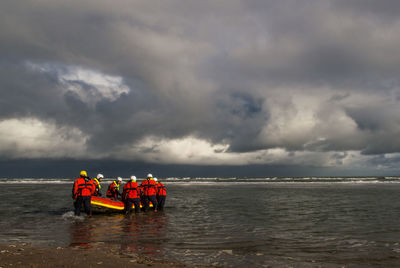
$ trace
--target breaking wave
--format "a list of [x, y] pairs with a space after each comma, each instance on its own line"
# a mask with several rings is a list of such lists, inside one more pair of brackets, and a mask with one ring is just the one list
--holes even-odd
[[[250, 183], [253, 184], [276, 183], [282, 184], [287, 183], [353, 183], [351, 184], [360, 183], [366, 183], [370, 184], [375, 183], [400, 183], [400, 177], [396, 177], [392, 176], [393, 177], [269, 177], [259, 178], [245, 177], [247, 178], [239, 177], [221, 178], [215, 177], [211, 178], [199, 177], [183, 177], [181, 178], [177, 177], [159, 178], [160, 181], [173, 184], [177, 183], [182, 184], [217, 184], [221, 183], [236, 184]], [[0, 178], [0, 184], [72, 184], [75, 178]], [[105, 178], [101, 183], [106, 184], [110, 183], [115, 179], [111, 178]], [[124, 182], [128, 180], [128, 178], [124, 178]], [[144, 179], [138, 179], [139, 182]]]

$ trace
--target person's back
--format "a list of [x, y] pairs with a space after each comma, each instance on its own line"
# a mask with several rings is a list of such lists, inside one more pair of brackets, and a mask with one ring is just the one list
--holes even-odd
[[141, 185], [142, 189], [143, 189], [144, 201], [144, 211], [146, 212], [149, 208], [149, 203], [150, 201], [153, 205], [155, 212], [157, 211], [157, 203], [156, 192], [157, 194], [156, 186], [156, 182], [151, 178], [153, 178], [152, 174], [148, 174], [146, 180], [143, 181]]
[[80, 215], [80, 210], [83, 203], [85, 211], [87, 215], [91, 215], [91, 207], [90, 205], [91, 197], [95, 190], [95, 188], [92, 181], [87, 175], [86, 171], [81, 171], [80, 176], [79, 178], [75, 180], [72, 190], [74, 202], [75, 210], [75, 215], [78, 216]]
[[157, 187], [157, 194], [158, 210], [163, 210], [165, 204], [166, 196], [166, 189], [164, 185], [159, 181], [158, 180]]
[[93, 189], [94, 189], [93, 183], [91, 181], [81, 177], [77, 179], [74, 184], [74, 193], [75, 197], [82, 196], [91, 196], [94, 191]]
[[132, 202], [135, 206], [135, 213], [139, 213], [140, 211], [140, 190], [136, 181], [136, 177], [135, 176], [131, 176], [130, 181], [124, 185], [123, 189], [122, 198], [125, 204], [125, 211], [126, 215], [131, 213]]
[[144, 193], [145, 196], [149, 196], [156, 195], [157, 193], [156, 186], [157, 186], [155, 181], [151, 178], [148, 178], [144, 181], [143, 181], [141, 186], [143, 187]]
[[130, 181], [124, 185], [123, 190], [123, 195], [121, 195], [125, 198], [140, 198], [140, 191], [138, 187], [138, 183], [135, 181]]
[[157, 187], [157, 195], [162, 196], [166, 196], [166, 189], [164, 185], [159, 181], [158, 180]]

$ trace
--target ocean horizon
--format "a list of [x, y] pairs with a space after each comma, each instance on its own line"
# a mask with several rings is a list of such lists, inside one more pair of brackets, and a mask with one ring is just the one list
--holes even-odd
[[[298, 177], [283, 176], [279, 177], [174, 177], [158, 178], [158, 180], [174, 184], [177, 183], [297, 183], [372, 183], [400, 183], [400, 176], [300, 176]], [[32, 177], [20, 178], [4, 177], [0, 179], [0, 183], [19, 183], [36, 184], [34, 183], [43, 184], [67, 184], [73, 182], [77, 178], [55, 177]], [[101, 184], [110, 183], [116, 179], [116, 178], [105, 177]], [[122, 177], [124, 181], [128, 181], [129, 177]], [[139, 182], [144, 180], [145, 178], [138, 177]]]

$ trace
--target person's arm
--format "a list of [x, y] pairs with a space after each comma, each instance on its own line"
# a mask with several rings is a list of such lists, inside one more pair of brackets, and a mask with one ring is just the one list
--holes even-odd
[[127, 190], [126, 190], [128, 187], [128, 183], [126, 183], [123, 187], [122, 196], [122, 200], [126, 199], [127, 195]]
[[91, 193], [92, 196], [94, 194], [96, 190], [96, 185], [95, 187], [94, 182], [91, 183], [92, 187], [90, 188], [92, 188]]
[[72, 192], [72, 199], [75, 199], [75, 182], [73, 183]]

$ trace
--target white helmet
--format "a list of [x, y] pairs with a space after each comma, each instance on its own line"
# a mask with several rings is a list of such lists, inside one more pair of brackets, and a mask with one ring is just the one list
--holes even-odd
[[136, 176], [132, 176], [131, 175], [130, 180], [136, 182]]
[[147, 178], [152, 178], [153, 176], [150, 172], [148, 175], [147, 173]]
[[97, 179], [103, 179], [104, 177], [104, 175], [102, 174], [98, 174], [97, 177]]
[[153, 178], [153, 179], [156, 183], [158, 180], [157, 178]]
[[120, 177], [119, 177], [116, 179], [120, 182], [122, 182], [122, 178]]

